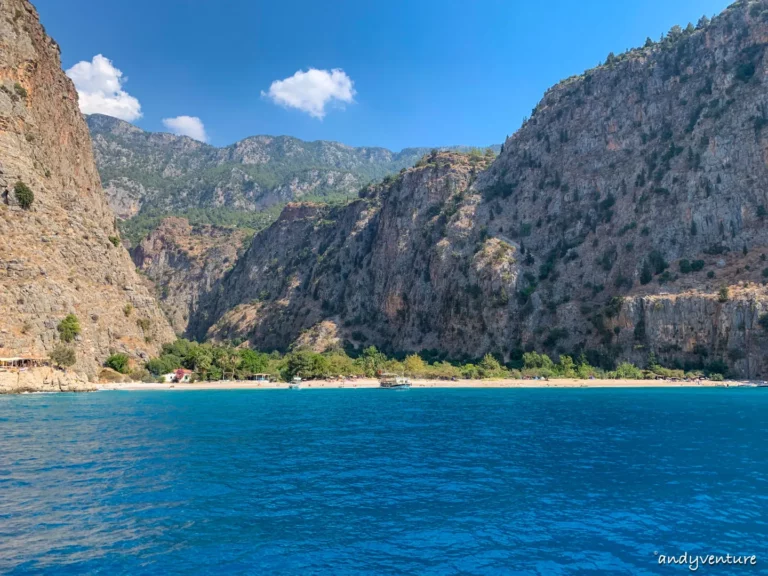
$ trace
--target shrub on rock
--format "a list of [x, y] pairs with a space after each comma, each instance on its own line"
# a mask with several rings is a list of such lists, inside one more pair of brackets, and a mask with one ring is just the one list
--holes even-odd
[[26, 210], [30, 209], [34, 201], [34, 194], [30, 188], [22, 181], [19, 181], [15, 184], [14, 189], [15, 195], [18, 202], [21, 207]]
[[74, 348], [61, 344], [56, 346], [49, 356], [51, 362], [60, 367], [68, 367], [74, 365], [76, 362], [76, 352]]
[[60, 322], [57, 328], [59, 332], [61, 340], [68, 343], [73, 341], [81, 332], [81, 329], [78, 318], [73, 314], [69, 314]]
[[129, 371], [129, 358], [126, 354], [118, 353], [110, 355], [105, 362], [105, 366], [114, 370], [122, 374], [127, 374]]

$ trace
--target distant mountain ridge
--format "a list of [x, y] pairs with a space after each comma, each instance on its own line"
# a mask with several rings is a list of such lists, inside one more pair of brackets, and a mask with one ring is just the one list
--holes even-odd
[[[408, 148], [395, 152], [379, 147], [353, 147], [330, 141], [307, 142], [288, 136], [251, 136], [221, 149], [183, 136], [145, 131], [129, 123], [111, 117], [95, 114], [86, 117], [93, 141], [94, 153], [109, 203], [119, 217], [125, 219], [147, 212], [177, 213], [198, 208], [223, 208], [244, 211], [257, 211], [294, 200], [309, 198], [319, 199], [352, 196], [364, 185], [414, 165], [431, 148]], [[463, 151], [472, 149], [464, 145], [440, 149]], [[500, 146], [491, 147], [498, 153]]]

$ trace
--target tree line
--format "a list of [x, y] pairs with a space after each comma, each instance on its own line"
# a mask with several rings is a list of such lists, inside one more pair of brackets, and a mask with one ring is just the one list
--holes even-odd
[[[660, 365], [653, 354], [649, 355], [647, 368], [643, 369], [627, 362], [620, 363], [613, 371], [591, 366], [583, 354], [576, 358], [562, 354], [557, 361], [544, 354], [533, 351], [523, 353], [521, 358], [505, 364], [491, 354], [472, 362], [449, 362], [445, 360], [430, 361], [419, 354], [409, 354], [399, 358], [386, 355], [373, 345], [352, 356], [342, 349], [319, 353], [304, 348], [283, 354], [279, 352], [265, 352], [227, 344], [199, 343], [183, 339], [163, 345], [161, 355], [146, 362], [145, 369], [130, 371], [128, 359], [113, 355], [106, 361], [108, 366], [122, 373], [129, 373], [137, 379], [153, 380], [182, 368], [193, 371], [196, 379], [209, 381], [247, 379], [259, 374], [265, 374], [276, 380], [288, 381], [295, 376], [305, 379], [324, 379], [340, 377], [375, 377], [383, 373], [394, 373], [416, 378], [452, 380], [471, 379], [568, 378], [587, 379], [653, 379], [657, 377], [686, 378], [704, 377], [705, 372], [666, 368]], [[708, 374], [712, 379], [722, 379], [722, 374]]]

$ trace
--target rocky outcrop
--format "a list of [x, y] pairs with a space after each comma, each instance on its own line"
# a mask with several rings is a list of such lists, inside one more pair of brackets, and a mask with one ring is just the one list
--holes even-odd
[[322, 322], [334, 322], [341, 338], [359, 346], [370, 343], [396, 350], [438, 349], [455, 357], [493, 352], [510, 359], [529, 349], [589, 355], [590, 361], [608, 366], [625, 357], [643, 364], [651, 353], [668, 365], [730, 367], [735, 376], [767, 375], [768, 277], [768, 110], [765, 48], [768, 43], [768, 1], [739, 1], [710, 22], [703, 19], [697, 27], [673, 28], [664, 41], [609, 58], [606, 64], [549, 89], [524, 126], [505, 142], [501, 155], [488, 167], [468, 156], [436, 154], [392, 181], [363, 192], [361, 199], [344, 208], [294, 205], [286, 209], [278, 222], [254, 238], [253, 244], [214, 294], [206, 315], [192, 320], [196, 330], [219, 338], [246, 337], [261, 347], [284, 347]]
[[[173, 338], [173, 333], [153, 297], [142, 287], [126, 250], [120, 246], [114, 218], [100, 186], [87, 127], [79, 111], [76, 90], [61, 69], [58, 45], [45, 34], [34, 8], [27, 0], [2, 0], [0, 12], [0, 356], [45, 355], [59, 343], [58, 323], [71, 313], [79, 319], [80, 331], [72, 343], [79, 357], [75, 367], [79, 372], [93, 375], [110, 351], [121, 351], [142, 359], [157, 352], [159, 344]], [[35, 195], [30, 205], [24, 206], [26, 188]]]
[[730, 288], [728, 301], [722, 301], [716, 292], [695, 291], [672, 294], [628, 297], [616, 319], [608, 319], [606, 328], [614, 330], [615, 346], [623, 350], [623, 354], [638, 362], [644, 362], [649, 351], [663, 358], [679, 359], [692, 365], [716, 363], [724, 367], [715, 370], [722, 373], [728, 365], [735, 374], [752, 377], [766, 375], [765, 354], [768, 349], [765, 329], [759, 319], [768, 313], [768, 291], [762, 286], [744, 283]]
[[18, 372], [0, 372], [0, 394], [12, 394], [36, 392], [83, 392], [94, 391], [98, 389], [96, 385], [75, 373], [51, 368], [35, 368]]
[[187, 220], [182, 218], [166, 218], [153, 232], [131, 251], [134, 263], [154, 284], [159, 302], [177, 334], [185, 334], [190, 316], [198, 312], [199, 302], [234, 264], [250, 234], [246, 230], [204, 226], [191, 226]]

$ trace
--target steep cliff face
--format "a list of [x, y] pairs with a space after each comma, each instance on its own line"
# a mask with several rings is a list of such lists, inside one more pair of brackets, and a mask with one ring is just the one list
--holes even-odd
[[323, 321], [335, 322], [341, 338], [404, 350], [437, 348], [456, 356], [496, 352], [508, 358], [530, 348], [552, 352], [587, 352], [593, 361], [608, 364], [622, 358], [643, 363], [650, 352], [666, 362], [692, 365], [727, 363], [737, 375], [767, 374], [768, 338], [759, 321], [768, 310], [764, 273], [768, 274], [768, 127], [765, 48], [768, 43], [768, 1], [737, 2], [714, 20], [686, 30], [673, 29], [665, 41], [610, 58], [606, 64], [549, 89], [524, 126], [506, 142], [499, 158], [475, 177], [469, 158], [440, 154], [342, 210], [292, 205], [272, 228], [256, 236], [249, 251], [223, 283], [210, 317], [193, 321], [199, 333], [215, 322], [210, 333], [219, 337], [245, 336], [258, 345], [283, 347]]
[[[82, 331], [73, 344], [78, 352], [77, 369], [93, 375], [110, 350], [124, 351], [136, 357], [155, 353], [159, 344], [174, 335], [154, 300], [140, 284], [128, 253], [109, 239], [116, 239], [115, 219], [104, 198], [94, 162], [88, 130], [78, 108], [76, 91], [61, 69], [58, 45], [45, 34], [34, 8], [27, 0], [3, 0], [0, 4], [0, 288], [0, 357], [21, 354], [45, 355], [59, 342], [57, 326], [67, 314], [76, 314]], [[30, 206], [26, 189], [35, 194]]]
[[100, 115], [90, 115], [88, 119], [96, 158], [110, 205], [120, 218], [131, 218], [142, 210], [175, 213], [192, 208], [225, 208], [253, 211], [309, 196], [316, 197], [354, 195], [363, 184], [411, 166], [428, 150], [413, 148], [396, 153], [379, 147], [352, 147], [329, 141], [305, 142], [292, 137], [252, 136], [225, 148], [217, 148], [186, 137], [162, 133], [149, 133], [121, 120]]
[[[768, 202], [768, 149], [765, 46], [768, 39], [768, 3], [741, 1], [698, 30], [674, 30], [664, 43], [630, 52], [597, 69], [559, 84], [547, 93], [529, 121], [505, 145], [505, 151], [490, 170], [478, 180], [475, 189], [483, 198], [476, 219], [494, 235], [505, 233], [525, 246], [527, 254], [522, 263], [523, 289], [532, 296], [520, 312], [527, 313], [522, 343], [556, 342], [567, 350], [584, 342], [609, 357], [628, 356], [636, 360], [652, 351], [665, 357], [691, 363], [724, 359], [743, 375], [765, 370], [765, 336], [757, 321], [765, 306], [764, 289], [739, 284], [761, 282], [768, 242], [765, 219]], [[733, 286], [726, 305], [716, 306], [722, 286]], [[754, 344], [752, 360], [740, 359], [746, 340]], [[634, 321], [620, 325], [612, 316], [634, 312]], [[658, 295], [649, 311], [644, 295]]]
[[167, 218], [131, 252], [135, 266], [154, 282], [159, 303], [177, 334], [185, 334], [190, 316], [197, 313], [199, 302], [234, 264], [249, 234], [245, 231], [206, 226], [191, 226], [187, 220], [182, 218]]
[[[313, 332], [328, 331], [330, 322], [335, 337], [400, 349], [442, 348], [458, 354], [474, 352], [489, 335], [482, 325], [474, 321], [464, 322], [463, 314], [467, 302], [456, 268], [488, 281], [488, 262], [497, 247], [508, 258], [508, 249], [499, 243], [465, 264], [460, 254], [451, 251], [443, 240], [450, 215], [469, 232], [474, 223], [456, 212], [477, 172], [487, 167], [492, 158], [443, 153], [430, 157], [429, 162], [409, 170], [394, 182], [369, 188], [361, 199], [345, 207], [301, 204], [288, 205], [278, 222], [255, 238], [251, 246], [205, 308], [214, 314], [196, 318], [192, 325], [195, 332], [202, 335], [213, 320], [221, 318], [210, 333], [219, 338], [247, 337], [260, 346], [282, 348], [301, 336], [313, 340]], [[449, 327], [459, 317], [464, 324]], [[474, 344], [466, 339], [480, 340]]]

